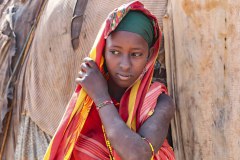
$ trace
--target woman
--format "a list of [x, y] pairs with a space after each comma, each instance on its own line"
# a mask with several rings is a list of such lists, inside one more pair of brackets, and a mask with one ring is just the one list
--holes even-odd
[[156, 18], [147, 10], [143, 6], [141, 3], [136, 1], [120, 7], [111, 13], [103, 25], [101, 29], [90, 54], [90, 58], [85, 58], [80, 68], [79, 76], [76, 80], [79, 85], [72, 97], [58, 130], [51, 142], [44, 159], [129, 159], [174, 159], [173, 152], [165, 139], [171, 118], [174, 112], [174, 106], [169, 96], [166, 95], [166, 88], [160, 83], [151, 83], [155, 61], [158, 53], [161, 34], [158, 27]]

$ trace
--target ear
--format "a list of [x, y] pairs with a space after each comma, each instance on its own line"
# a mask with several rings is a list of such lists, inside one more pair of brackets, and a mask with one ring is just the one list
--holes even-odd
[[154, 47], [151, 47], [149, 50], [149, 54], [148, 55], [147, 60], [148, 62], [151, 58], [154, 52]]

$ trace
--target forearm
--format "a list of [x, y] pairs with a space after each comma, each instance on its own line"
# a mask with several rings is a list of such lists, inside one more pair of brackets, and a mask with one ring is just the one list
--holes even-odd
[[144, 160], [149, 159], [152, 155], [150, 147], [141, 137], [140, 135], [132, 131], [125, 123], [119, 115], [114, 105], [107, 105], [99, 110], [99, 114], [103, 124], [107, 136], [111, 144], [111, 145], [122, 159], [129, 159], [127, 160], [135, 159], [139, 160], [144, 159]]
[[[149, 120], [144, 123], [143, 124], [140, 129], [139, 132], [140, 135], [143, 135], [148, 138], [148, 139], [152, 144], [154, 148], [155, 153], [157, 153], [162, 145], [164, 141], [166, 138], [168, 132], [170, 121], [167, 120], [163, 118], [163, 115], [161, 121], [156, 121], [153, 117], [149, 117], [148, 119]], [[154, 114], [161, 114], [156, 112], [155, 112]]]

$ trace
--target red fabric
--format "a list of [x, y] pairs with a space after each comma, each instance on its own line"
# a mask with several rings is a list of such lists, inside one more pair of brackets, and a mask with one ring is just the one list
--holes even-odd
[[[91, 110], [87, 119], [85, 123], [85, 125], [81, 133], [81, 134], [82, 135], [86, 136], [84, 142], [84, 139], [81, 135], [75, 145], [71, 159], [74, 160], [84, 160], [97, 159], [90, 156], [93, 155], [94, 155], [99, 159], [109, 159], [109, 153], [105, 143], [104, 135], [103, 134], [101, 121], [97, 110], [95, 106], [91, 108]], [[103, 145], [101, 146], [97, 146], [98, 144], [91, 143], [90, 145], [90, 139], [91, 139], [95, 140], [101, 144]], [[83, 147], [86, 151], [87, 149], [89, 153], [84, 152], [84, 150], [79, 150]], [[105, 150], [104, 150], [102, 146], [104, 146]]]

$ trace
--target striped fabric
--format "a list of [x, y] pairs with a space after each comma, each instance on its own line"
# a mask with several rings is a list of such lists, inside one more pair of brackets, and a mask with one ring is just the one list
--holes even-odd
[[109, 160], [109, 152], [106, 146], [100, 143], [96, 140], [90, 137], [85, 136], [81, 134], [78, 141], [77, 142], [75, 146], [75, 150], [81, 154], [84, 155], [84, 154], [93, 159]]
[[[157, 19], [147, 10], [144, 7], [140, 2], [136, 1], [122, 6], [112, 12], [106, 20], [102, 26], [96, 39], [89, 56], [94, 60], [99, 67], [100, 71], [104, 74], [103, 67], [104, 59], [102, 54], [105, 44], [105, 40], [108, 36], [117, 26], [121, 20], [126, 14], [130, 10], [138, 10], [146, 14], [150, 18], [154, 21], [154, 29], [156, 41], [154, 45], [155, 49], [153, 55], [146, 66], [145, 71], [127, 92], [123, 96], [120, 103], [119, 113], [122, 118], [126, 123], [128, 127], [135, 131], [139, 128], [141, 124], [137, 116], [138, 108], [143, 106], [144, 100], [151, 83], [153, 72], [154, 66], [158, 53], [160, 43], [161, 33], [158, 26]], [[87, 119], [91, 109], [93, 105], [93, 102], [84, 90], [83, 90], [79, 84], [76, 89], [71, 98], [66, 111], [56, 132], [50, 144], [44, 157], [45, 160], [61, 159], [70, 159], [73, 151], [76, 146], [76, 143], [82, 143], [78, 141], [78, 140], [84, 125]], [[85, 149], [85, 152], [90, 152]], [[94, 156], [98, 156], [96, 153]], [[85, 136], [85, 140], [87, 139]]]
[[158, 96], [162, 93], [166, 93], [167, 91], [166, 87], [160, 83], [156, 82], [152, 84], [149, 90], [144, 99], [143, 105], [139, 110], [139, 119], [140, 125], [143, 124], [143, 123], [147, 118], [153, 114], [155, 106], [156, 106]]

